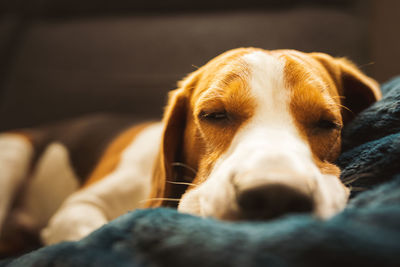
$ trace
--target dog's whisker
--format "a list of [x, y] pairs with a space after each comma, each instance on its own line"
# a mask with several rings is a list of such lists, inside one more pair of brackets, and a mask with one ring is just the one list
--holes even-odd
[[361, 192], [366, 190], [369, 188], [361, 187], [355, 187], [351, 186], [350, 189], [351, 191], [356, 192]]
[[171, 165], [174, 167], [181, 167], [185, 168], [189, 170], [194, 174], [196, 175], [197, 174], [197, 170], [196, 170], [188, 165], [180, 162], [173, 162]]
[[197, 184], [186, 182], [181, 182], [169, 181], [165, 181], [168, 183], [182, 185], [197, 186], [199, 185]]
[[184, 176], [185, 177], [181, 177], [186, 181], [189, 182], [189, 183], [194, 180], [194, 177]]
[[335, 98], [344, 99], [347, 97], [343, 96], [338, 96], [340, 95], [336, 96], [332, 96], [332, 98], [337, 99]]
[[139, 203], [142, 203], [152, 201], [157, 201], [161, 200], [166, 201], [178, 202], [181, 200], [178, 198], [151, 198], [147, 199], [139, 201]]
[[359, 179], [359, 177], [355, 177], [355, 178], [347, 180], [341, 181], [344, 183], [342, 184], [349, 185]]
[[345, 178], [345, 179], [342, 180], [343, 184], [348, 185], [358, 180], [358, 179], [367, 177], [371, 176], [371, 174], [365, 173], [363, 174], [355, 174]]
[[345, 109], [346, 110], [352, 113], [353, 115], [354, 113], [352, 110], [345, 106], [341, 104], [337, 104], [337, 106], [338, 106]]
[[[327, 158], [328, 156], [329, 158], [334, 151], [334, 147], [336, 146], [331, 146], [331, 147], [327, 154]], [[335, 144], [337, 144], [340, 139], [340, 134], [336, 137], [334, 145]]]
[[376, 62], [372, 61], [371, 62], [359, 65], [358, 67], [361, 68], [369, 67], [370, 66], [376, 64]]

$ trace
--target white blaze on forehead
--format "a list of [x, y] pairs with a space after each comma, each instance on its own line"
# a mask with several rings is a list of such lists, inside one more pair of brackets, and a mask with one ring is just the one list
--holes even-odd
[[282, 125], [287, 123], [287, 120], [291, 120], [289, 114], [287, 105], [289, 97], [288, 90], [285, 89], [284, 72], [285, 63], [284, 59], [275, 57], [264, 52], [258, 51], [243, 56], [244, 61], [249, 65], [250, 73], [249, 87], [256, 100], [257, 103], [255, 115], [259, 120], [274, 122]]
[[291, 130], [295, 130], [292, 117], [289, 111], [290, 97], [290, 92], [285, 84], [284, 70], [286, 62], [283, 58], [279, 58], [268, 54], [264, 52], [258, 51], [245, 55], [244, 60], [249, 64], [251, 76], [249, 83], [249, 87], [255, 98], [257, 104], [253, 121], [263, 123], [267, 123], [271, 126], [288, 128], [288, 125], [291, 125]]
[[257, 51], [243, 56], [243, 58], [249, 66], [250, 70], [249, 89], [255, 100], [256, 104], [254, 115], [238, 132], [233, 140], [231, 147], [231, 153], [236, 149], [236, 145], [242, 143], [244, 139], [251, 141], [257, 139], [258, 144], [262, 145], [263, 142], [267, 142], [269, 147], [275, 147], [282, 151], [290, 147], [290, 151], [301, 149], [303, 153], [309, 155], [309, 151], [308, 147], [301, 138], [289, 109], [290, 101], [290, 90], [286, 87], [284, 74], [285, 60], [261, 51]]

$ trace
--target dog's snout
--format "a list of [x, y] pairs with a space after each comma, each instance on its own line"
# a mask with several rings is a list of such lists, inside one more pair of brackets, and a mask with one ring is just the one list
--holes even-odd
[[288, 213], [293, 213], [312, 212], [314, 208], [314, 203], [312, 197], [296, 189], [286, 185], [276, 184], [270, 184], [268, 185], [258, 186], [238, 192], [237, 201], [239, 208], [239, 218], [246, 220], [265, 220], [275, 218]]

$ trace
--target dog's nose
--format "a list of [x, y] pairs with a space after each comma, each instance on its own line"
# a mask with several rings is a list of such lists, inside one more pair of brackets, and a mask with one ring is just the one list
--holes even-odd
[[250, 220], [265, 220], [275, 218], [288, 213], [300, 213], [313, 211], [314, 207], [314, 203], [312, 197], [305, 194], [296, 189], [286, 185], [276, 184], [270, 184], [268, 185], [259, 186], [244, 190], [238, 194], [237, 199], [239, 210], [239, 215], [241, 219]]

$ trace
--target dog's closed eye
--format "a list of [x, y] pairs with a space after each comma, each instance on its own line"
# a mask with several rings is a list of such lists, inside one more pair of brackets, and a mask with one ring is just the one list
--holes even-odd
[[199, 115], [198, 116], [200, 120], [205, 121], [211, 123], [219, 123], [226, 122], [230, 120], [230, 117], [227, 111], [223, 110], [219, 111], [201, 111]]
[[329, 119], [321, 119], [315, 123], [314, 126], [316, 128], [320, 130], [336, 130], [341, 128], [341, 124], [340, 124], [333, 120]]

